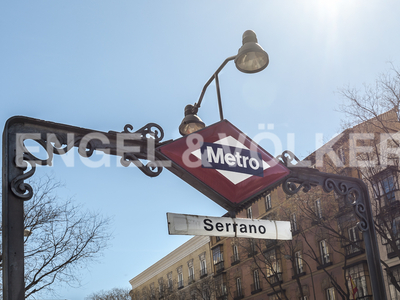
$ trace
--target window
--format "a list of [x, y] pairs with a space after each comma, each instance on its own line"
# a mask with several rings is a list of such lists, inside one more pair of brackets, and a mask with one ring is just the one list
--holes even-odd
[[232, 247], [233, 253], [232, 262], [238, 262], [239, 260], [239, 256], [238, 249], [237, 245], [233, 245], [233, 249]]
[[[400, 249], [400, 217], [396, 217], [392, 222], [391, 231], [388, 229], [385, 236], [386, 237], [382, 236], [383, 244], [386, 244], [386, 248], [388, 256], [388, 258], [392, 258], [395, 257], [395, 250], [389, 242], [389, 241], [393, 241], [398, 249]], [[388, 237], [388, 239], [385, 238]]]
[[241, 279], [239, 276], [237, 279], [236, 277], [236, 294], [238, 295], [235, 295], [235, 299], [236, 297], [240, 297], [242, 296], [242, 292]]
[[268, 210], [272, 208], [271, 199], [271, 194], [267, 194], [265, 197], [265, 202], [266, 210]]
[[254, 291], [260, 290], [260, 284], [259, 273], [258, 269], [255, 269], [253, 272], [254, 289]]
[[161, 297], [164, 293], [164, 282], [162, 277], [158, 279], [159, 289], [159, 293]]
[[[394, 286], [391, 282], [391, 280], [389, 276], [388, 277], [389, 288], [390, 296], [391, 300], [400, 300], [400, 293]], [[395, 278], [398, 283], [400, 283], [400, 265], [397, 266], [390, 269], [392, 271]]]
[[383, 174], [379, 174], [377, 178], [376, 179], [376, 183], [373, 184], [374, 191], [378, 197], [384, 197], [385, 200], [389, 203], [390, 203], [396, 200], [395, 193], [398, 189], [398, 184], [396, 179], [392, 172], [388, 171], [384, 171]]
[[328, 246], [326, 240], [321, 240], [319, 244], [320, 245], [321, 263], [323, 265], [329, 263], [330, 261]]
[[347, 281], [351, 295], [353, 298], [362, 299], [368, 295], [367, 285], [366, 280], [364, 268], [363, 264], [359, 264], [353, 267], [352, 267], [347, 270]]
[[172, 272], [169, 272], [167, 275], [167, 286], [170, 291], [173, 289], [173, 283], [172, 276]]
[[266, 265], [266, 273], [268, 277], [272, 277], [273, 276], [277, 274], [275, 273], [280, 273], [280, 264], [276, 257], [276, 250], [274, 249], [271, 250], [265, 253]]
[[297, 221], [296, 214], [294, 213], [292, 213], [290, 218], [291, 226], [292, 233], [297, 231], [298, 229], [297, 225]]
[[183, 288], [184, 284], [183, 279], [182, 266], [181, 266], [177, 268], [178, 276], [178, 289]]
[[212, 250], [213, 252], [213, 260], [214, 264], [218, 264], [218, 263], [223, 261], [223, 253], [222, 255], [221, 247], [219, 246], [217, 247]]
[[329, 300], [335, 300], [335, 292], [333, 287], [326, 289], [326, 299]]
[[206, 262], [205, 258], [201, 260], [200, 263], [200, 276], [204, 276], [207, 275], [207, 269]]
[[322, 217], [321, 204], [321, 200], [319, 199], [315, 201], [315, 213], [318, 219], [321, 219]]
[[346, 163], [346, 161], [345, 152], [343, 148], [339, 148], [338, 151], [338, 156], [340, 160], [343, 164], [344, 166]]
[[254, 255], [257, 254], [256, 243], [254, 240], [255, 239], [249, 239], [249, 255], [248, 255], [249, 257]]
[[349, 244], [346, 248], [346, 255], [352, 254], [357, 252], [361, 250], [359, 242], [359, 231], [357, 226], [355, 226], [348, 229], [349, 243]]
[[193, 266], [189, 266], [188, 270], [189, 274], [189, 279], [188, 277], [189, 284], [193, 282], [194, 282], [194, 268]]
[[154, 298], [155, 296], [155, 290], [154, 283], [151, 283], [150, 286], [150, 294], [151, 298]]
[[224, 268], [223, 257], [222, 248], [220, 245], [212, 250], [213, 252], [213, 262], [215, 266], [215, 271], [217, 272], [221, 272]]
[[295, 262], [296, 270], [296, 274], [300, 274], [304, 272], [303, 267], [303, 261], [301, 251], [297, 251], [296, 253], [295, 251]]
[[247, 218], [252, 219], [253, 218], [252, 211], [252, 207], [248, 207], [247, 210]]

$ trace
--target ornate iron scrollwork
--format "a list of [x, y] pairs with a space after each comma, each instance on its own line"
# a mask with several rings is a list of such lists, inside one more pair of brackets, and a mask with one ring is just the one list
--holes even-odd
[[306, 180], [300, 182], [297, 178], [289, 177], [283, 182], [282, 187], [285, 193], [289, 195], [293, 195], [300, 191], [301, 190], [306, 193], [307, 192], [311, 190], [312, 186], [316, 186], [317, 184], [311, 182]]
[[[133, 164], [139, 168], [145, 175], [152, 177], [156, 177], [162, 172], [163, 168], [161, 163], [152, 152], [164, 137], [164, 131], [158, 124], [152, 123], [147, 124], [133, 133], [133, 126], [129, 124], [125, 125], [124, 129], [121, 133], [128, 134], [132, 134], [132, 139], [128, 141], [130, 146], [137, 146], [138, 152], [120, 153], [117, 143], [117, 136], [118, 132], [111, 131], [107, 133], [94, 131], [66, 125], [52, 123], [23, 117], [23, 120], [33, 121], [27, 133], [21, 132], [21, 127], [15, 134], [16, 138], [14, 163], [15, 167], [23, 171], [22, 175], [18, 175], [10, 181], [10, 186], [11, 192], [17, 197], [25, 201], [31, 199], [33, 195], [33, 189], [25, 180], [33, 176], [36, 170], [37, 164], [42, 166], [49, 165], [51, 167], [54, 155], [61, 155], [65, 154], [73, 148], [78, 146], [78, 153], [85, 158], [91, 157], [95, 150], [99, 150], [112, 155], [122, 155], [121, 160], [121, 164], [126, 167]], [[32, 154], [25, 145], [25, 140], [33, 140], [39, 144], [47, 153], [47, 158], [41, 159]], [[141, 160], [149, 161], [145, 164]]]
[[[146, 140], [150, 137], [155, 139], [155, 142], [158, 143], [164, 138], [164, 132], [162, 128], [158, 124], [154, 123], [149, 123], [144, 126], [138, 130], [133, 133], [139, 133], [141, 134], [141, 138], [142, 140]], [[132, 133], [133, 127], [131, 124], [126, 124], [122, 133]]]
[[285, 150], [282, 154], [277, 156], [276, 158], [282, 162], [285, 166], [290, 167], [294, 166], [296, 165], [291, 163], [294, 161], [296, 161], [296, 164], [300, 162], [300, 161], [295, 155], [295, 154], [288, 150]]
[[354, 212], [358, 216], [359, 220], [358, 227], [361, 231], [365, 231], [369, 230], [369, 227], [366, 215], [366, 208], [363, 202], [362, 192], [359, 187], [350, 184], [339, 179], [326, 178], [323, 185], [324, 192], [329, 192], [333, 191], [340, 196], [343, 196], [345, 201], [353, 206]]
[[[306, 193], [310, 191], [313, 186], [321, 186], [325, 192], [329, 193], [329, 192], [333, 191], [338, 195], [344, 197], [345, 201], [352, 205], [355, 213], [359, 219], [358, 226], [361, 231], [368, 231], [370, 226], [367, 220], [367, 215], [364, 196], [359, 182], [355, 182], [356, 179], [337, 175], [320, 172], [316, 169], [310, 168], [299, 167], [299, 160], [291, 151], [285, 151], [277, 157], [279, 159], [292, 171], [290, 176], [284, 180], [282, 187], [285, 193], [289, 195], [293, 195], [301, 191]], [[298, 163], [296, 165], [292, 164], [293, 159]]]

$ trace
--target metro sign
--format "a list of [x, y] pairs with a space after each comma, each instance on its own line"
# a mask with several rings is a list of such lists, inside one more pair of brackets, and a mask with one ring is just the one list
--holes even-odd
[[239, 130], [228, 121], [224, 120], [158, 148], [157, 152], [173, 163], [169, 170], [229, 211], [236, 211], [244, 207], [246, 203], [257, 195], [279, 184], [290, 172], [286, 167]]

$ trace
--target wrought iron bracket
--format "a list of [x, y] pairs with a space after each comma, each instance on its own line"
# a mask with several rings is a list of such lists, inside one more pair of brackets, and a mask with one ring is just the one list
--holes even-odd
[[[278, 157], [288, 168], [291, 172], [289, 176], [284, 179], [282, 183], [282, 187], [285, 193], [289, 195], [293, 195], [301, 191], [307, 193], [314, 187], [321, 186], [324, 192], [328, 193], [333, 191], [338, 195], [344, 197], [344, 200], [351, 204], [359, 221], [357, 225], [360, 230], [363, 234], [366, 251], [369, 270], [374, 299], [387, 299], [383, 276], [377, 239], [373, 218], [373, 214], [372, 207], [367, 186], [363, 181], [357, 178], [338, 175], [336, 174], [324, 173], [312, 168], [303, 167], [295, 155], [289, 151], [285, 151]], [[294, 160], [298, 164], [292, 164]]]
[[[32, 187], [24, 181], [33, 176], [38, 165], [44, 166], [52, 164], [54, 155], [61, 155], [65, 154], [76, 146], [80, 155], [84, 157], [90, 157], [96, 150], [111, 155], [121, 156], [121, 165], [126, 166], [133, 164], [148, 176], [154, 177], [160, 174], [164, 166], [168, 166], [168, 162], [162, 161], [156, 155], [155, 148], [168, 142], [160, 142], [164, 137], [164, 131], [160, 126], [154, 123], [150, 123], [133, 132], [133, 127], [128, 123], [121, 132], [112, 131], [104, 132], [20, 116], [10, 118], [6, 123], [3, 138], [2, 223], [3, 250], [2, 254], [3, 262], [3, 299], [10, 300], [25, 300], [24, 273], [23, 202], [31, 199], [34, 193]], [[47, 158], [39, 158], [30, 152], [25, 144], [26, 140], [33, 140], [44, 149], [47, 154]]]

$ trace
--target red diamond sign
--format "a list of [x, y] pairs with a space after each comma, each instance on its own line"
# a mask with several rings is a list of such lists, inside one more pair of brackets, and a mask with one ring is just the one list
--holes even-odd
[[280, 183], [281, 179], [287, 176], [290, 172], [287, 168], [229, 122], [225, 120], [222, 121], [160, 147], [157, 150], [161, 155], [172, 161], [172, 167], [168, 169], [220, 205], [230, 211], [242, 208], [248, 200], [268, 189]]

